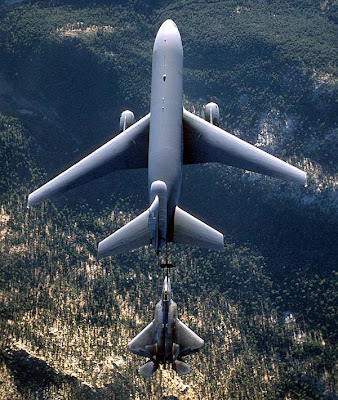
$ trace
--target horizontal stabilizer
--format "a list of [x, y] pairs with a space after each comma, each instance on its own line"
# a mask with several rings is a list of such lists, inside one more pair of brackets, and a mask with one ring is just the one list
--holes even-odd
[[302, 184], [306, 184], [306, 173], [295, 167], [281, 160], [246, 142], [185, 110], [184, 109], [183, 116], [184, 148], [184, 164], [212, 163], [216, 162], [244, 169], [277, 178]]
[[190, 365], [182, 361], [180, 361], [176, 360], [174, 364], [174, 369], [179, 376], [181, 376], [189, 374], [191, 370]]
[[150, 239], [149, 235], [148, 222], [149, 211], [147, 209], [146, 211], [99, 243], [98, 248], [98, 258], [100, 259], [109, 256], [114, 255], [143, 246], [150, 244]]
[[159, 200], [157, 195], [149, 209], [121, 228], [99, 243], [98, 248], [98, 259], [117, 254], [143, 246], [148, 245], [159, 235], [157, 234], [158, 228], [158, 214]]
[[149, 361], [143, 365], [140, 369], [139, 371], [140, 375], [144, 377], [148, 377], [152, 375], [153, 373], [157, 368], [156, 369], [155, 364], [153, 361]]
[[184, 211], [178, 207], [175, 208], [174, 225], [173, 243], [183, 244], [218, 250], [223, 250], [223, 234], [212, 228], [206, 224]]
[[29, 195], [28, 200], [28, 207], [46, 200], [58, 194], [62, 193], [107, 174], [115, 170], [134, 168], [147, 168], [148, 158], [149, 125], [150, 113], [95, 151], [47, 183]]

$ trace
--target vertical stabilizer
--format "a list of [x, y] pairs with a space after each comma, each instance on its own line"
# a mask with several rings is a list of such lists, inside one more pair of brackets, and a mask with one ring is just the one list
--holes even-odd
[[166, 183], [160, 180], [156, 180], [151, 184], [150, 191], [150, 197], [152, 204], [149, 210], [149, 226], [150, 232], [151, 242], [156, 252], [159, 252], [161, 248], [166, 243], [167, 229], [167, 188]]
[[154, 200], [149, 209], [148, 224], [149, 232], [150, 236], [150, 240], [152, 244], [156, 250], [157, 252], [159, 245], [159, 234], [158, 230], [159, 216], [159, 199], [158, 195], [156, 195]]

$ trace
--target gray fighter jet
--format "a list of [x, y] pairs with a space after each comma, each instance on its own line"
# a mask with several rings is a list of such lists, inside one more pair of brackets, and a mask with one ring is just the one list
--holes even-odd
[[64, 172], [29, 195], [28, 205], [33, 205], [118, 169], [139, 168], [148, 168], [149, 208], [139, 216], [101, 242], [98, 247], [99, 258], [119, 253], [145, 245], [152, 244], [157, 252], [168, 242], [180, 243], [214, 249], [223, 249], [223, 235], [178, 207], [182, 176], [182, 165], [217, 162], [274, 177], [303, 184], [306, 184], [306, 174], [295, 167], [288, 164], [219, 128], [219, 109], [216, 103], [209, 103], [205, 109], [205, 119], [199, 118], [183, 108], [183, 52], [180, 34], [173, 20], [167, 20], [161, 26], [156, 36], [153, 51], [150, 113], [134, 124], [134, 114], [128, 110], [122, 113], [120, 121], [120, 134]]
[[133, 353], [151, 359], [140, 368], [140, 375], [145, 376], [151, 376], [157, 369], [160, 364], [167, 365], [171, 364], [173, 369], [181, 376], [190, 373], [190, 366], [182, 360], [182, 357], [200, 350], [204, 343], [202, 339], [177, 318], [177, 305], [171, 298], [171, 288], [170, 279], [166, 277], [163, 284], [162, 299], [156, 304], [155, 311], [154, 320], [137, 335], [127, 346], [128, 350]]

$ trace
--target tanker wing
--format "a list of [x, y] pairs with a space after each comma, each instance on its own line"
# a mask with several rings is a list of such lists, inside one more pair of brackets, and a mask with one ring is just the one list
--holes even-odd
[[28, 200], [28, 206], [36, 204], [51, 198], [58, 194], [62, 193], [98, 178], [107, 174], [114, 170], [136, 168], [147, 168], [150, 113], [115, 137], [95, 151], [29, 195]]
[[184, 164], [193, 164], [215, 162], [224, 164], [236, 167], [292, 182], [306, 184], [306, 173], [295, 167], [267, 153], [210, 123], [185, 110], [184, 109], [183, 116], [184, 144]]

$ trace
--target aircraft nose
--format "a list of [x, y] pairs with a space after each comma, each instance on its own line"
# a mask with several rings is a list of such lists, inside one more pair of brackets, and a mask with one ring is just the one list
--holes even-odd
[[176, 30], [178, 29], [176, 25], [173, 20], [169, 19], [167, 20], [161, 25], [160, 30], [165, 30], [167, 31]]
[[175, 23], [171, 19], [167, 19], [161, 26], [157, 34], [155, 41], [154, 48], [154, 53], [166, 43], [167, 50], [172, 49], [176, 50], [183, 54], [182, 45], [180, 34], [178, 29]]

